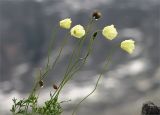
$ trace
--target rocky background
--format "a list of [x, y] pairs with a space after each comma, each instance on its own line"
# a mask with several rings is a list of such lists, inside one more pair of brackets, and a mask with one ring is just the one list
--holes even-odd
[[[102, 18], [96, 22], [95, 28], [103, 28], [105, 25], [114, 24], [118, 30], [119, 34], [118, 38], [112, 42], [107, 41], [99, 34], [94, 48], [94, 52], [86, 65], [65, 88], [61, 96], [61, 100], [71, 100], [71, 102], [62, 103], [64, 110], [64, 115], [70, 115], [76, 103], [78, 102], [93, 89], [98, 75], [103, 68], [104, 60], [112, 45], [118, 43], [123, 40], [133, 38], [136, 42], [136, 49], [134, 55], [129, 55], [118, 48], [112, 59], [112, 63], [109, 70], [104, 75], [98, 88], [95, 93], [82, 104], [78, 112], [79, 115], [140, 115], [142, 104], [147, 101], [152, 101], [160, 106], [160, 51], [160, 0], [0, 0], [0, 102], [0, 115], [10, 115], [9, 110], [11, 106], [13, 97], [22, 98], [26, 96], [31, 89], [38, 69], [43, 67], [46, 62], [48, 45], [53, 35], [54, 29], [58, 24], [59, 20], [67, 17], [71, 17], [73, 21], [73, 25], [78, 24], [86, 25], [90, 16], [93, 11], [98, 10], [102, 12]], [[70, 39], [68, 44], [65, 47], [63, 53], [64, 53], [55, 70], [49, 74], [48, 78], [45, 81], [45, 86], [42, 90], [40, 95], [42, 101], [46, 100], [50, 91], [54, 91], [51, 86], [54, 83], [58, 84], [62, 78], [63, 73], [67, 61], [72, 49], [75, 45], [76, 39]], [[52, 60], [54, 60], [56, 56], [63, 37], [67, 31], [64, 30], [58, 30], [56, 39], [52, 53]]]

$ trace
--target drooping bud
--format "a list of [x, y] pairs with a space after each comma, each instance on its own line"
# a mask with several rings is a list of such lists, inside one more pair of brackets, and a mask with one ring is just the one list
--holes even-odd
[[98, 11], [94, 11], [92, 15], [92, 17], [96, 20], [97, 20], [103, 15]]
[[54, 84], [53, 83], [53, 87], [56, 91], [58, 88], [58, 86]]
[[44, 82], [41, 80], [39, 81], [39, 85], [42, 89], [44, 85]]
[[98, 32], [94, 32], [93, 35], [93, 39], [95, 39], [96, 35], [97, 37]]

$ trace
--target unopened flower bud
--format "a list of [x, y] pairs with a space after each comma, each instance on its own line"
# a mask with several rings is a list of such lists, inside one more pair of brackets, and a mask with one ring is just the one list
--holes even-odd
[[41, 79], [39, 82], [39, 86], [42, 88], [44, 85], [44, 83]]
[[93, 35], [93, 39], [95, 39], [96, 35], [97, 37], [98, 32], [95, 32]]
[[98, 20], [102, 15], [99, 11], [95, 11], [94, 13], [93, 11], [92, 17], [96, 20]]
[[56, 91], [58, 88], [58, 86], [54, 84], [53, 83], [53, 87]]

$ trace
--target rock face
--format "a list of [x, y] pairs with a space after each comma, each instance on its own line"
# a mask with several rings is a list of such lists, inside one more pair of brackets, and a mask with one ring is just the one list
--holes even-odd
[[148, 102], [144, 104], [143, 103], [142, 111], [142, 115], [160, 115], [160, 108], [153, 103], [152, 102]]
[[[82, 24], [86, 24], [88, 18], [93, 10], [98, 9], [102, 14], [102, 18], [97, 21], [97, 26], [94, 28], [101, 28], [105, 26], [105, 24], [115, 24], [119, 31], [119, 38], [112, 43], [107, 41], [100, 35], [95, 47], [95, 52], [90, 59], [85, 69], [88, 76], [93, 76], [99, 73], [101, 69], [106, 55], [109, 50], [110, 46], [123, 40], [133, 38], [136, 42], [137, 48], [135, 54], [129, 57], [123, 52], [119, 50], [117, 52], [113, 58], [113, 62], [108, 73], [104, 74], [108, 78], [104, 78], [108, 84], [105, 84], [100, 93], [102, 97], [107, 99], [99, 101], [104, 103], [98, 103], [99, 107], [99, 111], [106, 109], [108, 110], [110, 115], [114, 113], [112, 107], [116, 108], [127, 103], [131, 103], [143, 97], [147, 93], [158, 90], [160, 85], [160, 77], [159, 79], [160, 71], [160, 55], [159, 51], [160, 47], [160, 1], [158, 0], [92, 0], [92, 3], [86, 0], [60, 0], [56, 1], [30, 0], [25, 0], [21, 1], [17, 0], [12, 1], [8, 0], [1, 0], [0, 3], [0, 95], [10, 94], [11, 92], [16, 90], [21, 93], [27, 93], [31, 89], [33, 82], [33, 74], [35, 73], [35, 69], [44, 65], [47, 54], [47, 50], [50, 39], [52, 37], [53, 29], [57, 24], [59, 20], [66, 17], [70, 17], [74, 20], [74, 24], [78, 23]], [[51, 84], [51, 80], [60, 80], [61, 78], [63, 67], [67, 61], [68, 57], [70, 53], [67, 48], [72, 46], [76, 42], [71, 40], [69, 44], [65, 49], [67, 53], [63, 57], [64, 61], [60, 61], [55, 71], [50, 73], [47, 84]], [[53, 59], [54, 58], [62, 38], [66, 31], [60, 30], [57, 34], [56, 43], [52, 52]], [[85, 71], [82, 71], [73, 82], [80, 85], [92, 79], [88, 77], [81, 77]], [[118, 115], [131, 115], [134, 113], [127, 113], [123, 112]], [[87, 114], [87, 112], [81, 111], [82, 114]], [[106, 113], [102, 113], [99, 115], [106, 115]], [[94, 112], [88, 112], [93, 115], [94, 115]], [[0, 98], [1, 101], [4, 98]]]

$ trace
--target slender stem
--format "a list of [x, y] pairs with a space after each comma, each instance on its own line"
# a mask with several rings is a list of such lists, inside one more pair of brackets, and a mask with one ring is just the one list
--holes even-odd
[[53, 63], [52, 67], [50, 69], [49, 65], [50, 61], [50, 57], [51, 49], [53, 44], [53, 40], [49, 48], [48, 53], [48, 59], [47, 64], [45, 70], [45, 72], [43, 74], [41, 73], [38, 80], [37, 80], [33, 89], [30, 95], [30, 96], [34, 94], [34, 93], [37, 89], [39, 85], [39, 81], [42, 80], [48, 75], [49, 71], [54, 69], [56, 64], [57, 64], [58, 60], [60, 57], [63, 49], [67, 41], [67, 39], [69, 36], [69, 34], [67, 33], [62, 42], [62, 44], [60, 48], [60, 50], [54, 62]]
[[[59, 87], [53, 95], [54, 98], [55, 94], [57, 99], [58, 97], [56, 96], [58, 96], [60, 92], [64, 85], [62, 85], [66, 82], [64, 82], [65, 80], [68, 76], [68, 75], [72, 70], [74, 66], [71, 67], [73, 58], [74, 58], [74, 56], [76, 53], [76, 48], [75, 48], [72, 53], [70, 60], [65, 73], [63, 78], [59, 86]], [[89, 22], [89, 23], [86, 28], [86, 35], [85, 36], [81, 38], [80, 42], [78, 44], [78, 52], [77, 50], [78, 54], [79, 55], [77, 55], [79, 58], [81, 50], [84, 42], [85, 40], [85, 39], [89, 33], [90, 28], [93, 23], [94, 20], [92, 18]], [[76, 62], [72, 65], [74, 65], [78, 63], [78, 61], [75, 61]]]
[[[72, 66], [71, 71], [72, 73], [69, 75], [68, 78], [66, 79], [64, 84], [72, 78], [74, 74], [81, 69], [86, 62], [86, 61], [92, 50], [93, 43], [96, 36], [92, 36], [92, 38], [90, 40], [87, 50], [88, 49], [85, 56], [84, 56], [84, 58], [82, 58], [83, 62], [81, 63], [81, 65], [77, 65], [78, 62], [79, 62], [79, 59], [77, 60], [77, 63], [75, 62], [74, 65]], [[73, 69], [75, 68], [75, 70], [72, 70]], [[78, 66], [76, 67], [76, 66]], [[93, 34], [94, 35], [94, 34]], [[73, 71], [73, 72], [72, 72]]]
[[69, 38], [69, 34], [66, 34], [66, 36], [63, 41], [62, 44], [62, 45], [59, 52], [58, 57], [57, 55], [56, 59], [53, 64], [51, 69], [53, 70], [54, 69], [57, 62], [60, 57], [64, 47], [67, 42], [68, 38]]
[[[78, 44], [78, 51], [76, 50], [77, 48], [74, 49], [71, 56], [70, 60], [65, 73], [63, 78], [58, 88], [54, 93], [51, 98], [59, 99], [58, 98], [59, 94], [62, 89], [69, 79], [68, 80], [68, 76], [70, 79], [69, 75], [72, 71], [72, 70], [74, 67], [75, 66], [79, 63], [80, 60], [79, 59], [74, 62], [72, 66], [72, 64], [73, 58], [74, 60], [74, 54], [76, 57], [75, 57], [77, 60], [77, 56], [79, 57], [81, 53], [82, 47], [84, 43], [85, 39], [89, 33], [90, 28], [93, 23], [93, 19], [92, 18], [86, 28], [86, 35], [85, 36], [81, 38], [80, 42]], [[76, 52], [78, 55], [76, 56]], [[88, 54], [87, 52], [87, 56], [88, 58]], [[73, 72], [76, 73], [77, 71]], [[72, 76], [74, 75], [73, 73]], [[88, 49], [90, 49], [89, 47]], [[79, 67], [78, 71], [79, 69], [80, 69]]]
[[50, 58], [52, 48], [55, 42], [55, 37], [58, 30], [57, 31], [57, 27], [56, 26], [53, 30], [53, 33], [52, 38], [54, 39], [51, 39], [48, 49], [47, 62], [46, 68], [50, 67], [49, 66]]
[[84, 37], [83, 36], [82, 41], [79, 47], [78, 54], [79, 57], [80, 55], [80, 53], [82, 49], [82, 47], [86, 38], [87, 38], [87, 34], [88, 35], [90, 30], [91, 30], [92, 25], [94, 21], [94, 20], [95, 19], [91, 18], [86, 28], [86, 33]]
[[105, 62], [104, 71], [101, 72], [98, 78], [95, 86], [93, 90], [79, 102], [74, 109], [72, 115], [76, 115], [75, 114], [79, 107], [81, 103], [85, 100], [91, 95], [94, 93], [98, 86], [100, 80], [103, 74], [108, 68], [111, 61], [113, 55], [113, 51], [112, 50], [115, 48], [112, 49], [109, 55], [105, 60]]
[[[81, 62], [80, 58], [79, 60], [78, 58], [72, 66], [71, 66], [70, 70], [66, 75], [65, 73], [65, 77], [62, 81], [60, 85], [61, 86], [57, 92], [57, 96], [58, 96], [61, 90], [64, 86], [73, 76], [73, 75], [81, 69], [85, 63], [87, 59], [87, 58], [90, 54], [92, 49], [93, 44], [93, 40], [94, 41], [96, 36], [93, 35], [96, 33], [94, 33], [91, 38], [87, 49], [88, 49], [85, 56], [84, 57], [83, 59], [82, 57], [83, 61], [80, 66], [78, 63]], [[75, 70], [72, 69], [76, 68], [75, 69]]]
[[[67, 67], [66, 71], [62, 80], [60, 84], [58, 89], [56, 90], [52, 96], [52, 98], [56, 95], [54, 94], [58, 94], [57, 93], [60, 89], [60, 88], [64, 81], [66, 77], [67, 73], [68, 72], [70, 67], [72, 63], [73, 58], [76, 52], [76, 47], [75, 47], [72, 52], [72, 54], [70, 58], [68, 59], [70, 59], [69, 62], [68, 66]], [[80, 44], [81, 40], [78, 42], [78, 46]]]
[[54, 69], [60, 57], [64, 47], [67, 42], [69, 36], [66, 34], [66, 38], [65, 36], [62, 42], [62, 47], [61, 45], [60, 50], [54, 62], [55, 63], [53, 63], [51, 68], [47, 67], [49, 68], [46, 68], [46, 71], [41, 78], [42, 79], [40, 80], [45, 79], [43, 78], [47, 76], [49, 71], [51, 70], [55, 70]]
[[50, 45], [49, 45], [48, 49], [47, 62], [45, 69], [46, 70], [43, 74], [43, 76], [40, 69], [40, 75], [37, 81], [36, 81], [34, 86], [31, 92], [29, 98], [32, 94], [33, 96], [33, 94], [36, 90], [38, 86], [39, 80], [41, 80], [41, 78], [44, 78], [47, 74], [49, 71], [49, 66], [50, 58], [51, 50], [55, 41], [55, 37], [57, 32], [56, 29], [57, 31], [57, 27], [54, 27], [53, 32], [52, 38], [54, 39], [51, 39]]

